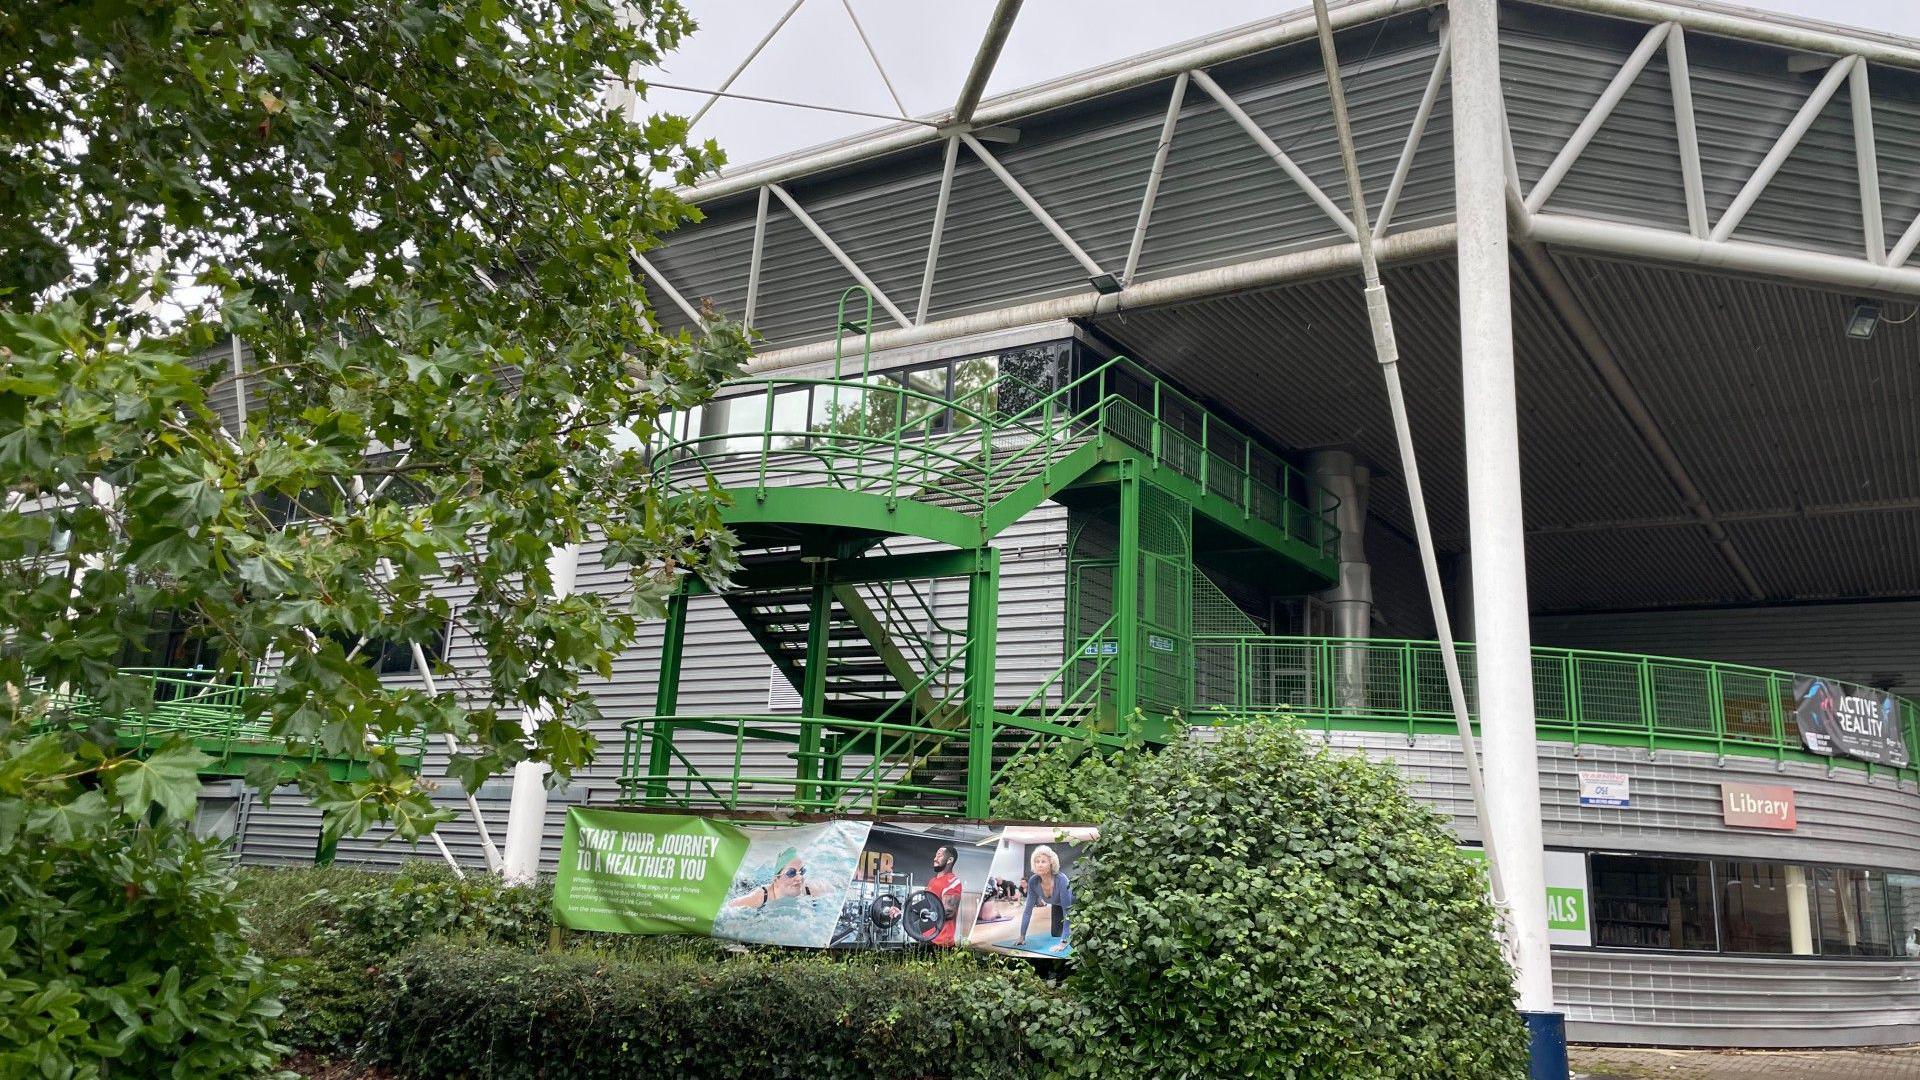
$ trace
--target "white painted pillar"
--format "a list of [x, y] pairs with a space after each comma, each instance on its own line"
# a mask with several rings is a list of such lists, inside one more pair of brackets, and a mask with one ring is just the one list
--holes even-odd
[[[503, 877], [511, 884], [531, 883], [538, 875], [548, 796], [546, 781], [549, 767], [542, 763], [522, 761], [514, 769], [502, 871]], [[577, 543], [554, 547], [547, 564], [554, 597], [564, 597], [574, 592], [580, 548]], [[529, 709], [523, 714], [522, 729], [530, 736], [551, 714], [551, 708], [542, 704]]]
[[1796, 955], [1812, 955], [1814, 951], [1809, 882], [1806, 866], [1790, 865], [1785, 868], [1785, 886], [1790, 935], [1791, 950]]
[[1485, 772], [1501, 781], [1488, 786], [1485, 831], [1495, 839], [1508, 907], [1510, 949], [1521, 1010], [1551, 1012], [1553, 1005], [1545, 894], [1539, 779], [1534, 717], [1512, 329], [1504, 154], [1505, 138], [1499, 67], [1497, 0], [1452, 0], [1449, 6], [1453, 51], [1452, 99], [1463, 384], [1467, 417], [1465, 437], [1478, 690]]

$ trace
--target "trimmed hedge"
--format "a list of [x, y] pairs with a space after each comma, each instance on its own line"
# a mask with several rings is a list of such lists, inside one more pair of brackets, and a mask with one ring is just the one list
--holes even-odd
[[605, 951], [531, 954], [515, 949], [438, 944], [415, 950], [391, 970], [388, 1005], [371, 1034], [365, 1055], [405, 1076], [559, 1080], [572, 1077], [686, 1078], [785, 1077], [918, 1080], [1031, 1076], [1044, 1070], [1026, 1035], [1033, 1023], [1065, 1002], [1026, 969], [961, 955], [918, 960], [897, 957], [739, 954], [721, 962], [692, 955], [681, 961], [658, 955], [639, 963]]

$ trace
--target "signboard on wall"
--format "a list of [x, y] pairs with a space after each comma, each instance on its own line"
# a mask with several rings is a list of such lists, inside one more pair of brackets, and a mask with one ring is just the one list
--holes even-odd
[[1579, 804], [1583, 806], [1626, 808], [1630, 806], [1630, 776], [1624, 772], [1580, 771], [1578, 775], [1579, 785]]
[[1724, 824], [1736, 827], [1791, 831], [1797, 827], [1797, 813], [1793, 788], [1785, 786], [1753, 784], [1737, 782], [1724, 782], [1720, 785]]
[[[1544, 876], [1550, 945], [1583, 946], [1592, 945], [1588, 902], [1586, 857], [1583, 852], [1544, 851]], [[1480, 848], [1462, 848], [1463, 853], [1477, 861], [1484, 861], [1484, 850]]]
[[1819, 755], [1837, 755], [1904, 768], [1909, 762], [1898, 699], [1885, 691], [1803, 675], [1794, 679], [1794, 720], [1806, 749]]
[[821, 948], [966, 947], [1005, 954], [1052, 958], [1070, 956], [1074, 865], [1098, 831], [1086, 826], [992, 825], [842, 819], [806, 824], [748, 823], [682, 814], [572, 808], [568, 814], [554, 898], [556, 920], [569, 928], [623, 933], [704, 935], [743, 942]]

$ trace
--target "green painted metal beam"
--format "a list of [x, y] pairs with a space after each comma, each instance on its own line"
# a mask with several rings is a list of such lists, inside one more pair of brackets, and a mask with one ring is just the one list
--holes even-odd
[[825, 534], [848, 533], [913, 536], [956, 547], [975, 547], [986, 539], [978, 518], [947, 507], [872, 492], [846, 491], [831, 487], [769, 487], [760, 496], [736, 491], [734, 503], [722, 511], [723, 522], [736, 529], [765, 525], [809, 528]]

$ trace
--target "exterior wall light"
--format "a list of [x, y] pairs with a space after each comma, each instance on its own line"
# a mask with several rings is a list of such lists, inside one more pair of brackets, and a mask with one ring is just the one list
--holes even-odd
[[1122, 291], [1122, 285], [1116, 276], [1111, 273], [1102, 273], [1089, 279], [1092, 286], [1096, 292], [1102, 295], [1111, 295]]
[[1881, 314], [1880, 305], [1874, 301], [1863, 299], [1855, 299], [1845, 326], [1846, 335], [1851, 338], [1862, 340], [1871, 339], [1880, 322]]

